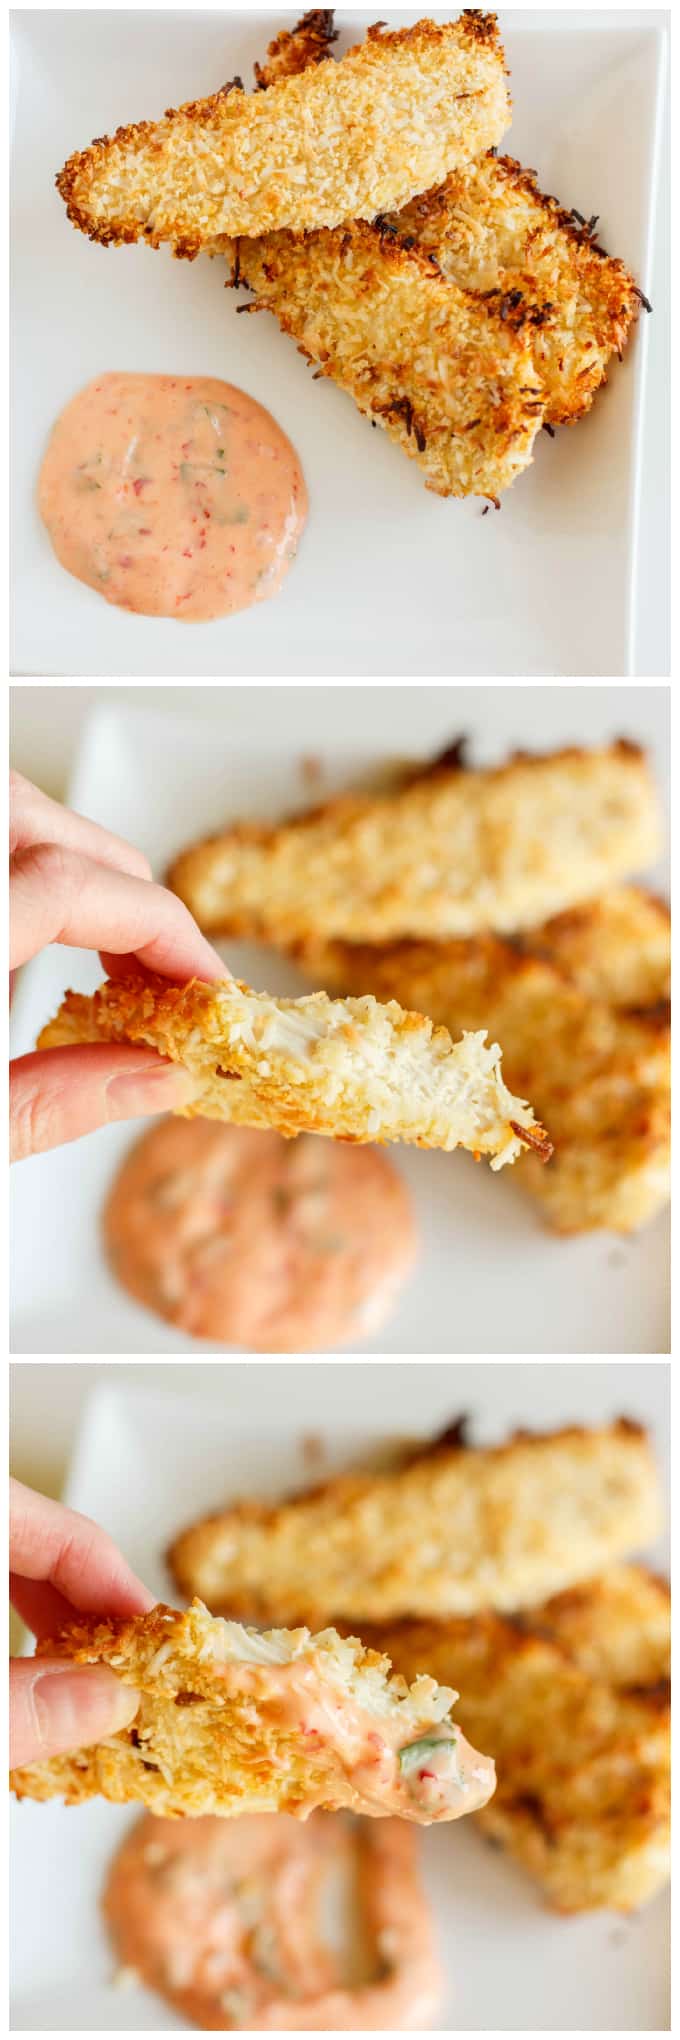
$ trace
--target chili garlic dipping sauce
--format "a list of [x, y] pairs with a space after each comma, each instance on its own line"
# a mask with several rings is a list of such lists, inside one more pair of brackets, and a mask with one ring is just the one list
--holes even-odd
[[41, 469], [38, 504], [58, 559], [67, 571], [102, 594], [108, 602], [137, 613], [195, 622], [226, 616], [279, 592], [306, 521], [307, 499], [303, 475], [293, 447], [270, 413], [240, 389], [216, 379], [112, 372], [96, 379], [78, 393], [56, 422]]
[[126, 1157], [109, 1194], [103, 1221], [106, 1252], [116, 1276], [138, 1301], [192, 1336], [257, 1351], [324, 1350], [372, 1333], [385, 1321], [416, 1260], [418, 1241], [406, 1185], [380, 1150], [304, 1135], [286, 1142], [279, 1134], [205, 1121], [169, 1118], [145, 1133]]
[[208, 1818], [166, 1821], [147, 1815], [133, 1827], [114, 1860], [104, 1893], [103, 1909], [120, 1964], [203, 2030], [418, 2030], [435, 2017], [443, 1989], [429, 1909], [418, 1879], [415, 1834], [402, 1821], [348, 1822], [338, 1815], [315, 1814], [303, 1824], [285, 1815], [258, 1815], [229, 1820]]

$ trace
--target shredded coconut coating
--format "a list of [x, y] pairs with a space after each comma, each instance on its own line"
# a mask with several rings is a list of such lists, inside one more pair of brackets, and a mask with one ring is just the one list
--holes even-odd
[[589, 409], [614, 354], [620, 356], [640, 312], [641, 292], [624, 263], [603, 253], [594, 235], [594, 225], [582, 224], [553, 197], [541, 193], [534, 173], [512, 158], [489, 155], [451, 174], [440, 187], [413, 199], [405, 208], [388, 216], [388, 227], [401, 244], [414, 240], [415, 249], [433, 259], [444, 276], [458, 288], [479, 293], [502, 293], [506, 303], [541, 305], [544, 316], [531, 327], [532, 360], [545, 404], [544, 420], [554, 426], [574, 422]]
[[519, 755], [499, 768], [471, 770], [445, 766], [384, 794], [346, 795], [278, 827], [240, 825], [184, 852], [173, 865], [168, 879], [204, 929], [269, 939], [280, 945], [317, 938], [383, 943], [408, 934], [440, 940], [489, 928], [516, 931], [594, 896], [607, 885], [656, 857], [660, 840], [659, 806], [645, 754], [627, 743], [616, 743], [601, 751], [567, 750], [543, 756]]
[[189, 1528], [175, 1540], [168, 1559], [180, 1591], [200, 1594], [212, 1608], [257, 1621], [303, 1619], [313, 1624], [330, 1619], [361, 1623], [392, 1620], [414, 1612], [442, 1615], [526, 1606], [586, 1578], [656, 1535], [661, 1522], [658, 1478], [648, 1439], [640, 1428], [622, 1420], [600, 1430], [567, 1429], [549, 1434], [520, 1433], [496, 1449], [470, 1449], [446, 1438], [385, 1473], [345, 1474], [277, 1506], [242, 1501]]
[[[606, 1576], [579, 1590], [581, 1626], [577, 1637], [567, 1615], [563, 1625], [554, 1603], [511, 1622], [491, 1613], [449, 1623], [409, 1622], [371, 1632], [374, 1641], [389, 1652], [406, 1677], [426, 1666], [433, 1676], [454, 1678], [463, 1692], [459, 1712], [464, 1732], [495, 1750], [499, 1783], [493, 1801], [474, 1818], [538, 1883], [547, 1903], [565, 1914], [611, 1907], [628, 1913], [651, 1900], [667, 1881], [670, 1869], [670, 1697], [667, 1679], [651, 1677], [647, 1629], [651, 1589], [641, 1570], [626, 1567], [612, 1584]], [[624, 1592], [627, 1604], [626, 1682], [610, 1675], [607, 1648], [612, 1626], [620, 1648], [624, 1627], [621, 1611]], [[668, 1629], [667, 1591], [657, 1582], [657, 1604], [665, 1599]]]
[[535, 303], [511, 304], [500, 290], [481, 299], [445, 280], [424, 254], [408, 250], [373, 226], [355, 222], [337, 229], [303, 236], [284, 234], [240, 242], [231, 273], [255, 292], [256, 309], [268, 308], [322, 376], [330, 378], [424, 470], [427, 487], [440, 495], [498, 497], [531, 461], [534, 442], [544, 416], [543, 395], [533, 362], [533, 332], [544, 316]]
[[[525, 1090], [550, 1128], [556, 1149], [549, 1170], [537, 1172], [531, 1159], [524, 1165], [522, 1181], [552, 1227], [563, 1233], [605, 1228], [626, 1233], [649, 1223], [666, 1204], [670, 1193], [670, 1013], [665, 1004], [629, 1011], [614, 1001], [629, 972], [619, 960], [621, 940], [627, 947], [628, 925], [601, 905], [578, 911], [578, 958], [574, 931], [574, 979], [565, 974], [569, 932], [564, 926], [565, 954], [562, 964], [548, 961], [551, 941], [560, 949], [560, 929], [549, 923], [530, 932], [524, 947], [492, 935], [437, 944], [409, 942], [378, 948], [351, 944], [303, 945], [295, 954], [314, 983], [345, 991], [371, 990], [378, 996], [412, 1001], [449, 1029], [474, 1028], [481, 1010], [491, 1031], [503, 1041], [507, 1081]], [[633, 971], [638, 984], [658, 981], [657, 917], [653, 915], [654, 949], [649, 971], [640, 952]], [[590, 980], [598, 982], [605, 998], [590, 996]], [[614, 1003], [606, 1002], [613, 983]]]
[[40, 1047], [66, 1046], [81, 1041], [112, 1040], [142, 1042], [191, 1071], [197, 1094], [181, 1112], [185, 1117], [204, 1116], [252, 1126], [273, 1127], [289, 1138], [304, 1130], [361, 1142], [404, 1140], [426, 1147], [467, 1147], [477, 1155], [488, 1155], [496, 1168], [514, 1160], [525, 1145], [549, 1158], [552, 1146], [527, 1105], [507, 1092], [500, 1073], [500, 1049], [486, 1046], [484, 1032], [453, 1043], [447, 1033], [418, 1014], [404, 1012], [393, 1002], [382, 1008], [372, 997], [331, 1002], [323, 992], [298, 1000], [275, 1000], [232, 979], [215, 987], [193, 982], [181, 989], [160, 978], [106, 982], [91, 999], [69, 992], [59, 1013], [41, 1032]]
[[[165, 1818], [211, 1814], [227, 1817], [254, 1810], [288, 1812], [303, 1818], [317, 1806], [331, 1809], [354, 1804], [350, 1762], [341, 1762], [343, 1715], [346, 1709], [345, 1740], [357, 1737], [352, 1709], [397, 1726], [406, 1744], [447, 1721], [456, 1695], [425, 1676], [408, 1687], [400, 1677], [390, 1678], [390, 1661], [331, 1630], [314, 1637], [305, 1629], [261, 1635], [215, 1620], [197, 1599], [184, 1614], [158, 1603], [146, 1616], [106, 1621], [85, 1617], [37, 1644], [37, 1655], [67, 1659], [77, 1664], [108, 1664], [123, 1683], [140, 1691], [140, 1705], [133, 1723], [96, 1745], [13, 1771], [10, 1782], [17, 1797], [44, 1800], [62, 1796], [71, 1806], [97, 1795], [116, 1802], [140, 1802]], [[304, 1737], [305, 1692], [328, 1710], [329, 1739]], [[376, 1813], [380, 1815], [379, 1784], [376, 1779]]]
[[671, 973], [670, 911], [666, 901], [644, 888], [630, 885], [611, 889], [597, 900], [572, 908], [531, 930], [528, 939], [532, 951], [557, 965], [587, 996], [618, 1008], [651, 1008], [670, 1000]]
[[671, 1607], [669, 1582], [641, 1564], [616, 1565], [600, 1576], [549, 1599], [533, 1612], [532, 1619], [544, 1634], [566, 1650], [588, 1676], [617, 1687], [654, 1686], [671, 1677]]
[[440, 181], [452, 169], [498, 143], [511, 121], [503, 52], [495, 16], [468, 11], [457, 22], [441, 25], [424, 18], [415, 27], [384, 34], [379, 24], [338, 63], [317, 63], [297, 75], [280, 76], [265, 93], [246, 94], [237, 86], [169, 112], [160, 121], [121, 128], [70, 158], [56, 180], [72, 223], [103, 243], [147, 240], [153, 247], [169, 240], [177, 254], [193, 256], [218, 236], [331, 226], [348, 219], [370, 218]]
[[264, 90], [284, 78], [296, 75], [331, 56], [331, 45], [337, 40], [338, 32], [333, 26], [334, 10], [321, 8], [308, 11], [291, 30], [281, 30], [268, 46], [267, 55], [263, 65], [255, 63], [254, 72], [258, 89]]

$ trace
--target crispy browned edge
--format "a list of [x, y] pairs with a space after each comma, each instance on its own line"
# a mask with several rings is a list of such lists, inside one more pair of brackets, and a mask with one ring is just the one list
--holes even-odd
[[332, 44], [337, 41], [339, 32], [334, 26], [334, 9], [315, 8], [304, 14], [291, 30], [282, 29], [269, 44], [264, 64], [255, 63], [253, 68], [257, 89], [267, 90], [280, 76], [293, 75], [330, 58]]
[[[613, 265], [619, 282], [624, 282], [643, 306], [650, 311], [650, 305], [621, 258], [611, 256], [599, 242], [595, 232], [599, 216], [594, 215], [587, 221], [574, 209], [565, 208], [557, 197], [542, 190], [539, 185], [537, 172], [532, 168], [523, 166], [518, 160], [491, 149], [489, 154], [494, 156], [508, 184], [517, 192], [523, 192], [536, 202], [542, 211], [548, 214], [553, 225], [559, 228], [578, 249], [585, 248], [600, 259]], [[399, 230], [392, 221], [389, 231], [399, 236]], [[411, 237], [407, 234], [404, 245], [411, 246]]]
[[[460, 736], [430, 761], [419, 762], [402, 773], [394, 787], [373, 797], [382, 806], [398, 798], [403, 791], [424, 781], [466, 773], [491, 781], [499, 781], [511, 775], [518, 764], [540, 769], [548, 762], [552, 764], [570, 759], [587, 758], [595, 755], [591, 747], [574, 745], [552, 751], [536, 752], [520, 749], [513, 751], [498, 766], [482, 767], [471, 766], [466, 757], [466, 739]], [[365, 805], [372, 796], [346, 790], [325, 801], [283, 816], [275, 824], [237, 821], [211, 835], [185, 847], [172, 861], [165, 874], [165, 882], [171, 891], [185, 856], [200, 848], [206, 850], [228, 838], [236, 842], [266, 844], [283, 829], [294, 827], [302, 831], [323, 817], [342, 812], [353, 806]], [[639, 760], [647, 759], [644, 747], [622, 736], [601, 748], [597, 755], [621, 756]], [[230, 918], [230, 931], [238, 934], [238, 921]]]
[[[88, 149], [73, 152], [55, 178], [56, 186], [65, 203], [69, 221], [90, 239], [103, 245], [132, 243], [142, 239], [154, 244], [153, 228], [135, 222], [126, 225], [94, 222], [80, 207], [75, 196], [75, 190], [81, 171], [88, 163], [92, 166], [104, 157], [112, 141], [132, 144], [139, 139], [152, 142], [158, 121], [143, 121], [119, 126], [112, 137], [108, 135], [94, 138]], [[244, 91], [240, 81], [234, 81], [205, 98], [166, 109], [164, 118], [170, 122], [187, 117], [209, 128], [217, 122], [220, 107], [226, 95], [234, 91]], [[447, 26], [424, 18], [421, 23], [383, 35], [383, 23], [379, 22], [367, 28], [366, 43], [377, 39], [393, 47], [410, 41], [417, 32], [420, 42], [440, 43]], [[502, 49], [497, 17], [478, 10], [465, 10], [460, 19], [468, 43]], [[193, 260], [201, 251], [201, 243], [197, 236], [189, 236], [172, 246], [175, 257]], [[288, 80], [284, 78], [269, 91], [285, 91]], [[345, 53], [348, 57], [357, 54], [365, 45], [358, 43]], [[315, 65], [310, 68], [310, 76], [314, 75]]]
[[[281, 1515], [295, 1505], [303, 1509], [311, 1502], [330, 1497], [349, 1480], [355, 1479], [368, 1485], [376, 1476], [361, 1471], [355, 1475], [350, 1468], [341, 1473], [304, 1489], [294, 1489], [272, 1504], [249, 1500], [233, 1501], [188, 1524], [175, 1535], [165, 1552], [165, 1562], [175, 1585], [184, 1594], [186, 1588], [181, 1569], [181, 1548], [186, 1535], [221, 1522], [225, 1514], [245, 1522], [265, 1521], [274, 1529]], [[415, 1446], [409, 1445], [390, 1468], [386, 1478], [396, 1478], [407, 1467], [442, 1457], [464, 1456], [482, 1453], [485, 1458], [499, 1460], [511, 1454], [519, 1444], [540, 1448], [546, 1443], [560, 1440], [590, 1438], [593, 1434], [592, 1426], [566, 1425], [550, 1432], [538, 1431], [520, 1427], [495, 1446], [476, 1447], [467, 1440], [467, 1418], [460, 1416], [431, 1440]], [[598, 1432], [649, 1440], [646, 1426], [622, 1414]]]
[[[170, 1641], [165, 1623], [169, 1616], [175, 1623], [182, 1623], [188, 1611], [159, 1601], [151, 1610], [136, 1616], [107, 1617], [79, 1614], [77, 1620], [63, 1624], [53, 1635], [37, 1640], [35, 1656], [73, 1657], [74, 1661], [82, 1661], [91, 1650], [99, 1648], [103, 1652], [115, 1644], [135, 1646], [142, 1638], [147, 1643]], [[390, 1661], [382, 1652], [363, 1646], [358, 1638], [353, 1638], [358, 1643], [357, 1660], [362, 1669], [367, 1666], [389, 1671]], [[208, 1689], [219, 1682], [219, 1672], [209, 1660], [205, 1662], [196, 1656], [197, 1673]], [[144, 1672], [136, 1661], [134, 1667], [134, 1682], [144, 1690]], [[209, 1610], [207, 1614], [210, 1621], [220, 1621]], [[349, 1636], [346, 1624], [342, 1635]]]

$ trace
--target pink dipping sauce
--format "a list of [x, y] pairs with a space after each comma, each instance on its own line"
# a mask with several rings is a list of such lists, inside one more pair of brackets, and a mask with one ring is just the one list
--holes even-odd
[[[236, 1819], [196, 1818], [170, 1822], [147, 1815], [128, 1832], [110, 1870], [103, 1899], [104, 1914], [120, 1963], [201, 2030], [418, 2030], [431, 2024], [441, 2000], [442, 1980], [428, 1904], [419, 1881], [413, 1831], [395, 1819], [346, 1825], [341, 1816], [316, 1814], [303, 1824], [287, 1816], [259, 1814]], [[323, 1930], [324, 1891], [335, 1872], [356, 1876], [355, 1911], [358, 1915], [355, 1948], [331, 1946]]]
[[39, 507], [57, 557], [67, 571], [99, 592], [108, 602], [137, 613], [189, 621], [209, 620], [233, 613], [279, 592], [306, 522], [307, 498], [303, 475], [293, 447], [270, 413], [240, 389], [217, 379], [114, 373], [97, 378], [76, 395], [55, 424], [39, 477]]

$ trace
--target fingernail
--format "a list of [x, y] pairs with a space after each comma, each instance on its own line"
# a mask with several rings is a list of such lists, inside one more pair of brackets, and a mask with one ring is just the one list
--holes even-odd
[[111, 1078], [105, 1089], [111, 1119], [125, 1118], [177, 1109], [188, 1103], [196, 1094], [196, 1085], [190, 1073], [180, 1066], [162, 1065], [157, 1068], [120, 1073]]
[[139, 1706], [139, 1694], [122, 1683], [107, 1666], [76, 1667], [64, 1662], [63, 1669], [52, 1663], [48, 1671], [37, 1675], [32, 1688], [32, 1700], [37, 1736], [46, 1750], [66, 1750], [84, 1747], [126, 1726], [133, 1720]]

